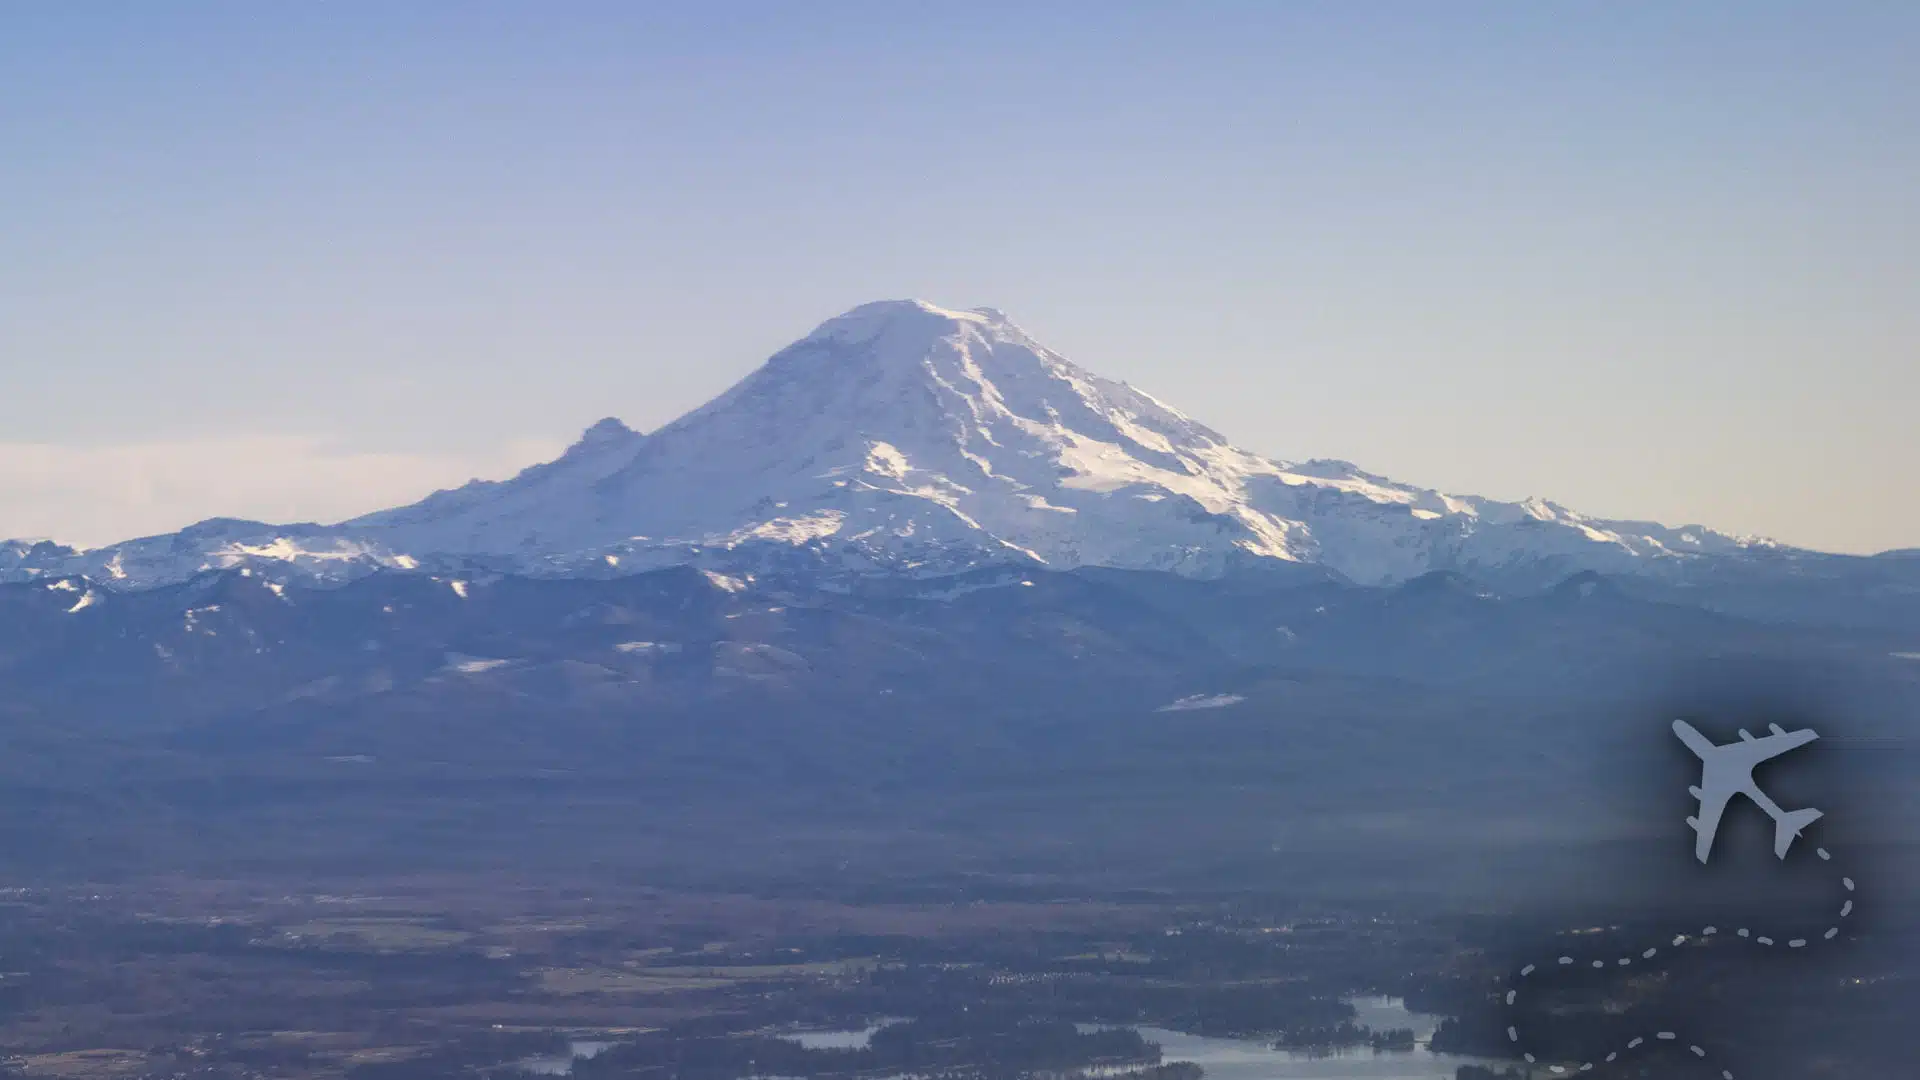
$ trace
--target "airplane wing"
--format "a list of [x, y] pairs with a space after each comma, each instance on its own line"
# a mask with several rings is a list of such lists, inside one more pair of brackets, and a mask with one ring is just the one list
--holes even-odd
[[1672, 730], [1693, 753], [1704, 761], [1716, 747], [1712, 742], [1704, 737], [1691, 725], [1684, 720], [1675, 720], [1672, 724]]
[[1699, 808], [1696, 816], [1687, 818], [1687, 823], [1696, 831], [1696, 859], [1703, 864], [1707, 862], [1725, 808], [1735, 792], [1729, 788], [1705, 794], [1698, 786], [1688, 789], [1699, 801]]
[[1753, 760], [1756, 764], [1773, 758], [1816, 740], [1819, 736], [1809, 728], [1789, 733], [1776, 724], [1770, 726], [1772, 734], [1755, 739], [1747, 736], [1746, 744], [1754, 754]]
[[1817, 739], [1817, 733], [1808, 729], [1788, 733], [1777, 725], [1771, 725], [1772, 734], [1757, 738], [1744, 730], [1740, 731], [1740, 740], [1714, 749], [1722, 759], [1747, 770]]

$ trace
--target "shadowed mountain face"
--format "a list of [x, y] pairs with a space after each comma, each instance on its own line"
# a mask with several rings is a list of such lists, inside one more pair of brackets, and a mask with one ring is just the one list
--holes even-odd
[[6, 855], [17, 869], [381, 865], [607, 863], [698, 879], [806, 877], [843, 862], [876, 876], [980, 870], [1190, 881], [1256, 868], [1319, 866], [1316, 875], [1403, 874], [1410, 858], [1464, 874], [1475, 853], [1608, 839], [1642, 819], [1672, 825], [1666, 804], [1622, 805], [1610, 777], [1636, 736], [1663, 740], [1665, 692], [1710, 669], [1789, 670], [1862, 733], [1895, 734], [1920, 685], [1913, 629], [1762, 621], [1674, 602], [1638, 581], [1583, 574], [1541, 592], [1503, 596], [1463, 576], [1437, 572], [1394, 587], [1357, 587], [1305, 566], [1212, 579], [1114, 569], [1056, 573], [1014, 564], [941, 578], [878, 578], [857, 588], [675, 568], [602, 580], [386, 572], [330, 589], [290, 587], [243, 570], [204, 574], [180, 585], [118, 593], [76, 578], [0, 586]]
[[1213, 577], [1264, 564], [1306, 564], [1360, 584], [1390, 584], [1445, 569], [1514, 587], [1540, 588], [1581, 569], [1669, 578], [1694, 576], [1727, 562], [1777, 575], [1811, 565], [1855, 564], [1693, 527], [1592, 519], [1539, 498], [1513, 504], [1399, 484], [1340, 461], [1281, 462], [1255, 455], [1146, 392], [1095, 375], [1038, 343], [997, 310], [952, 311], [916, 300], [867, 304], [821, 325], [713, 401], [645, 436], [610, 418], [595, 425], [563, 456], [502, 482], [478, 482], [339, 525], [273, 525], [224, 519], [84, 553], [50, 544], [0, 543], [0, 581], [80, 575], [130, 588], [181, 582], [208, 569], [247, 568], [281, 582], [343, 581], [382, 569], [495, 570], [528, 576], [593, 577], [682, 564], [736, 573], [802, 572], [821, 577], [888, 575], [938, 576], [1015, 561], [1056, 572], [1091, 566]]

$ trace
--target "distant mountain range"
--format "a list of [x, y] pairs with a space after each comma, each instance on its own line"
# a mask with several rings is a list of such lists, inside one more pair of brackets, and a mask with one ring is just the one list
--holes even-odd
[[1277, 462], [1246, 451], [1146, 392], [1091, 374], [1035, 341], [997, 310], [952, 311], [915, 300], [869, 303], [821, 325], [713, 401], [648, 435], [609, 418], [594, 425], [561, 457], [501, 482], [481, 481], [334, 526], [211, 520], [174, 533], [82, 551], [51, 543], [0, 542], [0, 581], [79, 576], [123, 590], [182, 582], [205, 570], [246, 568], [275, 581], [344, 581], [379, 569], [482, 570], [537, 576], [605, 576], [685, 563], [732, 574], [939, 575], [1006, 563], [1057, 570], [1094, 566], [1212, 577], [1249, 565], [1285, 563], [1322, 567], [1349, 582], [1384, 585], [1444, 569], [1499, 583], [1545, 585], [1578, 571], [1679, 576], [1707, 562], [1833, 559], [1698, 527], [1591, 518], [1541, 499], [1510, 503], [1401, 485], [1340, 461]]

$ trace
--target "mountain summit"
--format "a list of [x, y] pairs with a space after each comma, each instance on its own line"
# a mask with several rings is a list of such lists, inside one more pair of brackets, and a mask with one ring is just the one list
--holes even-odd
[[[339, 574], [355, 566], [484, 564], [528, 573], [569, 574], [687, 563], [746, 570], [781, 567], [926, 575], [1009, 561], [1061, 569], [1092, 565], [1213, 576], [1239, 565], [1307, 562], [1363, 583], [1399, 582], [1433, 570], [1548, 576], [1588, 569], [1632, 571], [1690, 556], [1738, 554], [1756, 544], [1705, 530], [1590, 519], [1540, 499], [1514, 504], [1449, 495], [1388, 481], [1340, 461], [1278, 462], [1251, 453], [1142, 390], [1091, 374], [1037, 342], [996, 309], [952, 310], [910, 299], [866, 304], [818, 326], [716, 399], [645, 436], [610, 418], [594, 425], [559, 458], [500, 482], [479, 482], [331, 527], [302, 526], [298, 536], [268, 526], [209, 550], [164, 537], [130, 543], [149, 553], [157, 543], [186, 562], [167, 574], [149, 558], [114, 560], [120, 574], [135, 563], [159, 581], [210, 566], [250, 564], [324, 547], [326, 567]], [[115, 556], [107, 549], [64, 561], [90, 562]]]

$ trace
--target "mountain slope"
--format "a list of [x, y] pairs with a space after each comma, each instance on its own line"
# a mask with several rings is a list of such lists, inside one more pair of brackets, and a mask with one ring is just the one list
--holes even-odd
[[1094, 376], [1041, 345], [996, 310], [951, 311], [916, 300], [867, 304], [825, 323], [710, 403], [645, 436], [610, 418], [596, 425], [560, 458], [502, 482], [480, 482], [336, 526], [281, 528], [229, 521], [68, 557], [16, 555], [10, 577], [76, 572], [150, 585], [225, 566], [337, 578], [379, 567], [482, 565], [524, 573], [584, 575], [689, 563], [742, 572], [789, 569], [939, 574], [1008, 561], [1062, 569], [1101, 566], [1213, 576], [1250, 563], [1314, 564], [1361, 583], [1392, 583], [1438, 569], [1545, 582], [1584, 569], [1634, 573], [1665, 569], [1702, 555], [1739, 555], [1771, 545], [1701, 529], [1591, 519], [1544, 500], [1506, 503], [1396, 484], [1340, 461], [1276, 462], [1245, 451], [1177, 410], [1130, 386]]

